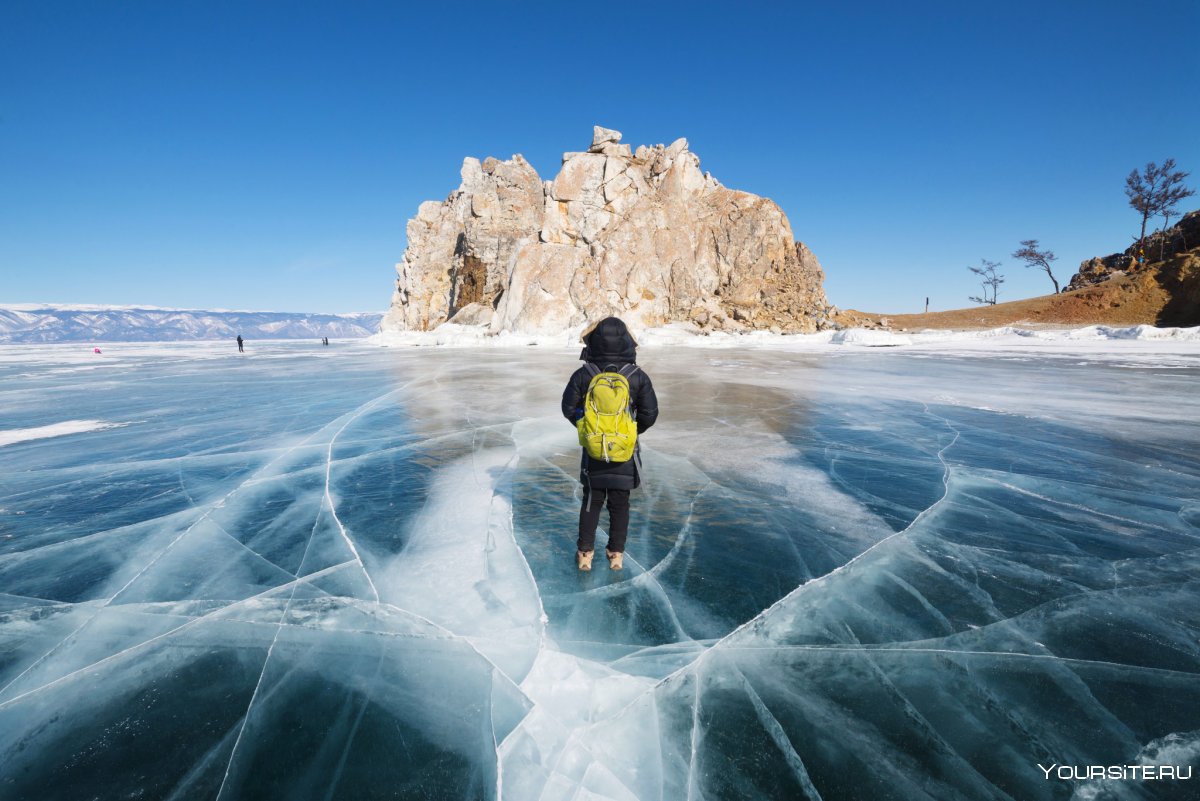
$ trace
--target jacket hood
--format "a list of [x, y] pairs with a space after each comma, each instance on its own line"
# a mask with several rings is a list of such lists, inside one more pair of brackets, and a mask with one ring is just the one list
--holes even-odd
[[632, 363], [636, 361], [636, 341], [623, 321], [615, 317], [606, 317], [585, 331], [581, 337], [585, 346], [580, 358], [585, 361], [594, 362], [621, 362]]

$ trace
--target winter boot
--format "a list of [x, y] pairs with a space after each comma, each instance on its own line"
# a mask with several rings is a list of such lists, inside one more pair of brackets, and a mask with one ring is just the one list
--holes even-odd
[[577, 551], [576, 558], [577, 566], [580, 571], [591, 571], [594, 551]]
[[621, 570], [623, 567], [623, 552], [615, 552], [606, 550], [606, 555], [610, 565], [610, 569], [615, 570]]

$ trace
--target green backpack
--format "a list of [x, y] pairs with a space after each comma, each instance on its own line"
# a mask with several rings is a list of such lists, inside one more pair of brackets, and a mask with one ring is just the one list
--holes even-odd
[[593, 459], [609, 462], [625, 462], [634, 457], [637, 435], [637, 426], [631, 414], [631, 400], [628, 376], [638, 369], [636, 365], [623, 365], [618, 372], [602, 372], [594, 365], [589, 363], [585, 366], [593, 374], [584, 399], [584, 416], [576, 423], [580, 444]]

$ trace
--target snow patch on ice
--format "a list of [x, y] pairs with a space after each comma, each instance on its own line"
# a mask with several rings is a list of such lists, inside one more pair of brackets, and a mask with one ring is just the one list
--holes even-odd
[[[1162, 766], [1176, 766], [1181, 770], [1185, 767], [1193, 766], [1200, 758], [1200, 730], [1187, 732], [1175, 732], [1149, 742], [1127, 763], [1131, 765]], [[1104, 778], [1098, 781], [1079, 782], [1070, 801], [1102, 801], [1106, 799], [1120, 797], [1124, 787], [1129, 781]]]
[[859, 345], [877, 347], [890, 347], [912, 344], [912, 340], [907, 336], [895, 334], [889, 331], [862, 329], [850, 329], [836, 332], [829, 342], [835, 344]]
[[0, 447], [26, 441], [97, 431], [124, 426], [128, 423], [115, 423], [96, 420], [72, 420], [43, 426], [28, 428], [0, 430]]

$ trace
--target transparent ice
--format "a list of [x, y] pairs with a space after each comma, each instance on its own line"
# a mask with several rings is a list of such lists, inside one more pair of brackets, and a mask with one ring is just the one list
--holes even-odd
[[1037, 765], [1196, 764], [1200, 754], [1200, 360], [1152, 361], [910, 352], [642, 349], [661, 401], [661, 422], [644, 437], [646, 483], [636, 494], [625, 571], [574, 570], [578, 448], [556, 405], [577, 353], [548, 349], [464, 350], [256, 344], [241, 358], [228, 345], [114, 346], [102, 354], [11, 346], [0, 353], [0, 607], [0, 798], [9, 799], [790, 799], [1160, 799], [1193, 797], [1200, 783], [1049, 781]]

